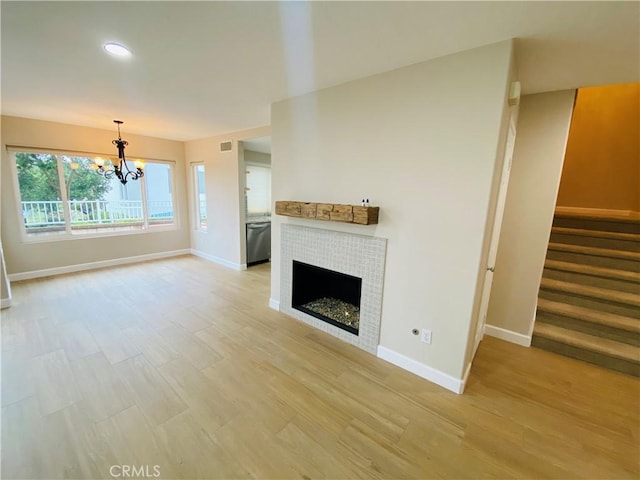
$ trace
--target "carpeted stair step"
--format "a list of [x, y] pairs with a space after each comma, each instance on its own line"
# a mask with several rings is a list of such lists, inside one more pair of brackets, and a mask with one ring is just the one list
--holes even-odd
[[548, 247], [553, 250], [554, 250], [578, 253], [588, 255], [603, 257], [607, 257], [625, 259], [640, 262], [640, 252], [592, 247], [577, 245], [565, 244], [550, 242]]
[[562, 281], [543, 277], [540, 286], [539, 298], [543, 298], [548, 300], [575, 305], [594, 310], [635, 318], [640, 318], [640, 295], [627, 292], [622, 292], [614, 290]]
[[577, 331], [634, 345], [640, 346], [640, 320], [638, 319], [590, 309], [569, 304], [548, 300], [540, 298], [537, 303], [536, 322], [542, 322]]
[[569, 262], [547, 259], [545, 262], [544, 277], [552, 279], [626, 292], [640, 294], [640, 272], [613, 269]]
[[600, 214], [590, 213], [580, 214], [563, 212], [557, 208], [554, 218], [553, 227], [561, 227], [579, 229], [584, 229], [611, 232], [640, 234], [640, 218], [638, 214], [612, 217], [608, 214]]
[[614, 212], [602, 210], [557, 207], [540, 288], [532, 345], [640, 377], [640, 214], [632, 212]]
[[595, 287], [550, 279], [543, 278], [541, 282], [541, 288], [549, 290], [555, 290], [587, 297], [591, 297], [608, 301], [614, 303], [618, 303], [632, 306], [640, 308], [640, 295]]
[[597, 311], [573, 305], [541, 299], [539, 299], [537, 309], [543, 311], [560, 315], [576, 318], [593, 323], [595, 323], [640, 334], [640, 320], [634, 318]]
[[550, 351], [582, 360], [636, 376], [640, 376], [640, 347], [570, 330], [557, 326], [537, 321], [533, 332], [532, 345]]
[[601, 248], [550, 242], [548, 248], [547, 255], [547, 259], [567, 262], [572, 263], [578, 263], [606, 268], [636, 272], [640, 270], [640, 252]]
[[596, 266], [551, 260], [545, 260], [545, 268], [569, 271], [588, 275], [620, 280], [626, 281], [630, 283], [640, 284], [640, 271], [631, 271], [612, 269]]
[[584, 229], [561, 227], [552, 227], [550, 242], [587, 246], [607, 249], [626, 250], [640, 252], [640, 234], [603, 231]]

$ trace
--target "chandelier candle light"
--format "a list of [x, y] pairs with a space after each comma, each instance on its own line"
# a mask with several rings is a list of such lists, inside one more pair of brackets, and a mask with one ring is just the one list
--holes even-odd
[[111, 161], [113, 165], [113, 171], [109, 165], [105, 165], [105, 160], [99, 157], [95, 159], [96, 170], [99, 174], [109, 178], [115, 174], [123, 185], [127, 183], [129, 179], [136, 180], [144, 176], [144, 162], [135, 159], [134, 163], [135, 171], [130, 170], [126, 161], [124, 151], [129, 142], [121, 139], [120, 126], [125, 122], [118, 120], [114, 120], [118, 127], [118, 138], [112, 142], [118, 148], [118, 159]]

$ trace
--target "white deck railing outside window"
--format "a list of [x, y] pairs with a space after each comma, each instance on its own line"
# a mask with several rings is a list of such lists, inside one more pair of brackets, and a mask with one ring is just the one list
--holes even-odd
[[[127, 200], [115, 201], [97, 200], [93, 201], [83, 200], [70, 200], [68, 203], [72, 226], [89, 225], [95, 226], [120, 224], [143, 223], [143, 206], [141, 201], [131, 201]], [[65, 215], [62, 201], [22, 201], [22, 208], [23, 218], [26, 229], [32, 229], [65, 226]], [[174, 215], [172, 201], [147, 202], [148, 214], [150, 223], [165, 222], [173, 219]]]

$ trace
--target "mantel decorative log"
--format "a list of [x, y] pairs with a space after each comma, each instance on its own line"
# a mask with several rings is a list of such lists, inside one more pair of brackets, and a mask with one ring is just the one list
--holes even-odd
[[365, 207], [352, 205], [314, 203], [309, 203], [289, 201], [276, 201], [276, 214], [286, 216], [310, 219], [369, 225], [378, 224], [379, 207]]

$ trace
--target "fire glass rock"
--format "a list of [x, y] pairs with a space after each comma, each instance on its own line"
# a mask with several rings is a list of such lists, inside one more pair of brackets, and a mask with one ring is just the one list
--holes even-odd
[[356, 329], [359, 329], [359, 319], [360, 311], [359, 307], [347, 302], [334, 298], [325, 297], [308, 303], [302, 306], [305, 308], [343, 324]]

